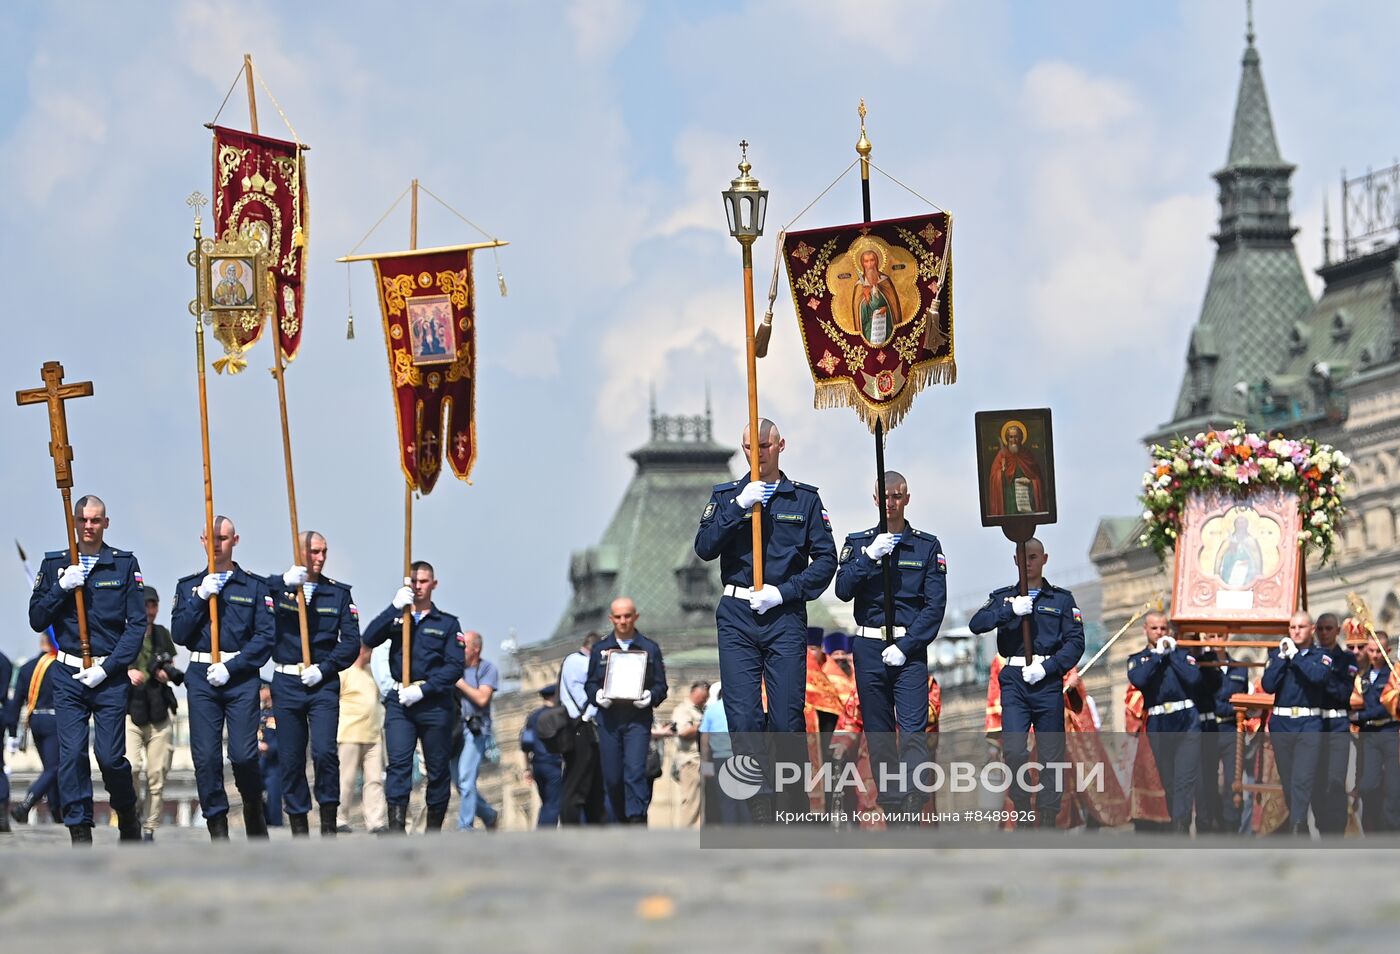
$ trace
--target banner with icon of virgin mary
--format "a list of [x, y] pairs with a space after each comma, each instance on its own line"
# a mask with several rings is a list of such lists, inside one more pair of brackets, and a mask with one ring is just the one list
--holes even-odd
[[808, 364], [816, 387], [815, 407], [851, 406], [872, 431], [879, 420], [887, 430], [897, 425], [908, 411], [915, 395], [930, 383], [952, 384], [956, 379], [953, 333], [950, 215], [942, 212], [912, 217], [787, 233], [783, 253]]

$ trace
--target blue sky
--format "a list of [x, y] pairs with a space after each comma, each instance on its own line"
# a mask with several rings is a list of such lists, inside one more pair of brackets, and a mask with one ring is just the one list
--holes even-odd
[[[484, 282], [479, 306], [478, 463], [472, 486], [446, 480], [417, 508], [415, 552], [439, 566], [441, 603], [496, 644], [513, 627], [524, 642], [550, 634], [568, 598], [568, 553], [597, 541], [632, 470], [625, 453], [646, 439], [646, 389], [654, 381], [662, 411], [698, 412], [708, 382], [721, 438], [735, 444], [745, 416], [738, 248], [725, 232], [718, 193], [733, 175], [737, 140], [748, 138], [755, 172], [771, 192], [768, 234], [756, 250], [760, 274], [769, 271], [775, 234], [853, 158], [856, 100], [867, 98], [875, 162], [956, 215], [958, 385], [928, 390], [889, 440], [888, 461], [912, 479], [911, 519], [942, 536], [954, 593], [967, 598], [1009, 581], [1009, 545], [977, 522], [971, 427], [975, 409], [1049, 404], [1055, 409], [1061, 523], [1046, 532], [1052, 579], [1082, 579], [1097, 517], [1134, 512], [1143, 434], [1169, 416], [1213, 251], [1214, 172], [1224, 161], [1243, 44], [1243, 3], [1183, 3], [721, 2], [402, 3], [276, 4], [181, 0], [113, 16], [107, 3], [8, 3], [0, 15], [0, 278], [8, 290], [2, 378], [15, 388], [37, 385], [39, 363], [56, 358], [98, 392], [70, 409], [78, 488], [109, 500], [112, 543], [135, 550], [161, 594], [200, 564], [201, 480], [191, 333], [188, 192], [210, 187], [206, 129], [247, 51], [309, 145], [312, 217], [306, 339], [288, 380], [302, 522], [330, 539], [330, 573], [354, 583], [359, 604], [375, 610], [392, 595], [401, 559], [401, 493], [381, 334], [368, 266], [351, 272], [358, 338], [347, 343], [345, 253], [413, 176], [512, 245], [500, 255], [512, 293], [502, 300]], [[1336, 195], [1339, 171], [1392, 163], [1400, 117], [1384, 38], [1400, 28], [1400, 7], [1387, 2], [1259, 2], [1255, 24], [1282, 153], [1295, 164], [1293, 208], [1304, 269], [1317, 266], [1323, 191]], [[265, 572], [285, 566], [289, 548], [275, 394], [264, 344], [239, 379], [210, 379], [217, 506], [239, 523], [241, 563]], [[868, 526], [869, 435], [849, 411], [816, 411], [784, 287], [771, 356], [760, 367], [761, 403], [787, 434], [787, 473], [819, 485], [839, 533]], [[11, 407], [0, 415], [3, 532], [37, 554], [63, 542], [42, 411]], [[28, 653], [24, 583], [17, 568], [0, 573], [1, 650]], [[858, 185], [851, 177], [800, 221], [808, 228], [859, 218]], [[423, 244], [470, 240], [474, 235], [428, 201], [423, 208]], [[919, 201], [877, 178], [873, 202], [878, 218], [919, 212]], [[368, 245], [401, 247], [408, 227], [402, 209]], [[262, 101], [263, 131], [278, 134], [277, 111]], [[239, 92], [224, 119], [244, 120]]]

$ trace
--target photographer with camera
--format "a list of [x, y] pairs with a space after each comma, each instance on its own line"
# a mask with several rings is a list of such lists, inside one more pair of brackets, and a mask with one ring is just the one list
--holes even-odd
[[472, 831], [475, 820], [479, 818], [487, 830], [496, 829], [498, 822], [498, 813], [478, 790], [477, 781], [481, 763], [488, 758], [488, 746], [494, 744], [492, 728], [491, 700], [500, 683], [499, 672], [493, 663], [482, 658], [482, 637], [480, 633], [469, 631], [459, 635], [458, 640], [463, 649], [464, 665], [462, 677], [456, 682], [460, 703], [463, 744], [456, 766], [456, 783], [460, 795], [458, 831]]
[[162, 813], [164, 784], [173, 760], [173, 714], [178, 707], [173, 687], [183, 683], [185, 673], [174, 666], [175, 646], [168, 630], [155, 622], [159, 608], [159, 597], [154, 587], [145, 586], [144, 595], [147, 624], [140, 652], [127, 673], [132, 686], [128, 699], [126, 737], [126, 746], [134, 777], [140, 777], [137, 787], [143, 841], [152, 842]]

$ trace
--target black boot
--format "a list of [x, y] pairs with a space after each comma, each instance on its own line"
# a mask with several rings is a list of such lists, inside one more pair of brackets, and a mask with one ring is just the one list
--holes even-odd
[[406, 834], [407, 805], [388, 804], [387, 808], [388, 818], [388, 834]]
[[436, 807], [438, 808], [429, 807], [427, 810], [426, 821], [426, 830], [430, 832], [440, 832], [444, 822], [447, 810], [447, 806]]
[[78, 825], [69, 826], [71, 841], [74, 846], [84, 845], [89, 846], [92, 844], [92, 826], [89, 824], [80, 824]]
[[228, 819], [226, 813], [210, 817], [206, 822], [211, 841], [229, 841]]
[[288, 813], [288, 821], [291, 834], [294, 838], [301, 837], [309, 837], [309, 830], [308, 815], [305, 813]]
[[9, 813], [16, 823], [21, 824], [28, 824], [30, 811], [36, 803], [37, 798], [27, 795], [20, 803], [11, 808]]
[[[266, 818], [264, 797], [260, 796], [251, 801], [245, 800], [243, 810], [246, 835], [248, 839], [265, 839], [269, 838]], [[303, 827], [305, 824], [305, 816], [303, 815]]]
[[320, 817], [320, 832], [323, 837], [335, 837], [337, 830], [337, 823], [338, 803], [328, 803], [319, 805]]
[[1309, 828], [1308, 823], [1306, 821], [1295, 824], [1293, 828], [1293, 835], [1304, 838], [1310, 838], [1311, 834]]
[[131, 842], [140, 843], [142, 839], [142, 828], [135, 806], [124, 812], [117, 812], [118, 818], [119, 840], [123, 842]]
[[0, 800], [0, 833], [7, 833], [11, 832], [10, 817], [10, 808], [9, 799]]

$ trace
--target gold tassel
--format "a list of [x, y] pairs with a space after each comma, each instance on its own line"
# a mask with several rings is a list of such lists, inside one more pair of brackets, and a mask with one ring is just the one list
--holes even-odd
[[497, 278], [500, 297], [507, 297], [508, 291], [505, 279], [502, 271], [498, 267], [497, 272]]
[[299, 224], [293, 230], [291, 242], [293, 248], [304, 248], [307, 243], [305, 232]]
[[348, 316], [347, 323], [346, 340], [354, 340], [355, 336], [353, 313], [352, 311]]
[[765, 316], [755, 333], [755, 358], [764, 358], [767, 353], [770, 341], [772, 329], [772, 312], [770, 311]]

